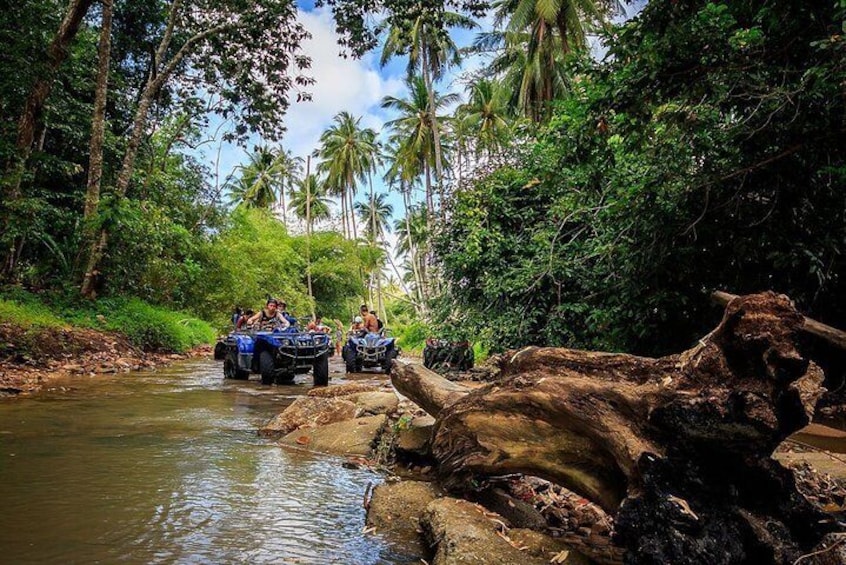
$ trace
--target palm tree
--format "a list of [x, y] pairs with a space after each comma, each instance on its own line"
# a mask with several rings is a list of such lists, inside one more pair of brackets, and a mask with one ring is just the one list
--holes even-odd
[[404, 217], [395, 221], [394, 230], [397, 236], [397, 250], [398, 257], [405, 257], [408, 269], [411, 273], [414, 284], [413, 289], [416, 294], [417, 301], [421, 307], [421, 314], [425, 315], [428, 295], [426, 280], [426, 267], [427, 263], [429, 230], [426, 209], [420, 206], [410, 206]]
[[458, 108], [456, 114], [456, 120], [462, 123], [475, 140], [475, 152], [477, 156], [484, 153], [489, 155], [499, 149], [507, 142], [510, 132], [508, 101], [509, 93], [501, 82], [483, 78], [476, 81], [469, 86], [469, 101]]
[[495, 31], [478, 35], [473, 47], [478, 51], [489, 51], [494, 50], [498, 53], [483, 72], [486, 77], [500, 79], [505, 90], [510, 93], [509, 106], [514, 112], [525, 116], [535, 122], [542, 122], [549, 114], [549, 102], [562, 96], [568, 85], [565, 62], [566, 54], [559, 46], [556, 35], [544, 35], [544, 41], [533, 43], [531, 32], [505, 32]]
[[391, 230], [389, 221], [393, 213], [393, 206], [387, 202], [387, 193], [375, 194], [370, 203], [360, 202], [355, 202], [355, 208], [361, 222], [368, 225], [364, 232], [368, 241], [373, 242], [380, 242], [384, 240], [385, 234]]
[[413, 76], [419, 69], [428, 98], [428, 111], [431, 116], [431, 128], [433, 137], [435, 170], [440, 191], [443, 193], [443, 163], [440, 131], [437, 116], [437, 103], [434, 82], [440, 79], [445, 70], [460, 63], [460, 51], [450, 37], [449, 30], [453, 28], [472, 29], [476, 27], [476, 23], [470, 18], [460, 14], [446, 11], [429, 3], [419, 2], [408, 8], [407, 12], [389, 18], [389, 30], [382, 53], [381, 62], [383, 66], [394, 56], [408, 55], [408, 76]]
[[[395, 231], [399, 232], [404, 227], [409, 231], [408, 219], [412, 208], [412, 191], [420, 176], [418, 169], [419, 159], [407, 150], [407, 146], [400, 143], [397, 138], [399, 136], [394, 136], [393, 142], [388, 146], [387, 161], [390, 165], [385, 175], [384, 180], [390, 189], [398, 188], [402, 196], [403, 201], [404, 215], [403, 219], [395, 221]], [[409, 271], [414, 283], [412, 287], [414, 294], [413, 303], [420, 317], [426, 317], [426, 300], [425, 281], [422, 277], [415, 260], [409, 262], [410, 267]], [[400, 253], [417, 258], [415, 243], [410, 240], [406, 242], [407, 248]], [[423, 212], [422, 217], [424, 222], [428, 221], [427, 206], [419, 207]]]
[[[321, 147], [314, 153], [322, 160], [318, 165], [318, 171], [325, 174], [327, 186], [339, 196], [341, 200], [344, 231], [346, 237], [357, 238], [353, 209], [353, 200], [356, 190], [356, 180], [363, 181], [375, 168], [378, 157], [377, 133], [370, 128], [359, 128], [360, 118], [355, 118], [345, 110], [334, 117], [334, 124], [324, 131], [320, 139]], [[347, 225], [347, 211], [349, 211], [350, 226]]]
[[279, 186], [281, 211], [284, 224], [286, 222], [287, 215], [286, 198], [286, 188], [289, 194], [302, 182], [301, 179], [303, 163], [303, 158], [294, 156], [292, 151], [283, 149], [279, 151], [278, 158], [280, 164], [284, 171], [283, 179]]
[[442, 96], [434, 92], [434, 102], [430, 101], [425, 82], [420, 75], [407, 79], [408, 98], [400, 98], [389, 96], [382, 99], [382, 108], [395, 110], [401, 115], [397, 118], [385, 124], [394, 131], [392, 141], [396, 147], [394, 151], [395, 158], [399, 157], [403, 162], [402, 167], [406, 174], [415, 176], [421, 172], [425, 175], [426, 205], [430, 216], [434, 213], [433, 193], [431, 179], [432, 165], [437, 163], [438, 145], [434, 133], [438, 116], [429, 110], [434, 107], [436, 111], [459, 100], [458, 94], [449, 94]]
[[243, 205], [248, 207], [269, 208], [275, 204], [280, 194], [284, 199], [284, 190], [286, 183], [291, 183], [290, 179], [295, 178], [299, 171], [299, 161], [288, 152], [281, 149], [275, 151], [267, 147], [256, 147], [254, 152], [248, 156], [249, 162], [245, 165], [239, 166], [240, 174], [230, 189], [230, 203], [236, 205]]
[[481, 45], [501, 47], [502, 52], [489, 68], [490, 73], [501, 72], [507, 68], [511, 75], [507, 82], [518, 95], [520, 108], [536, 122], [547, 116], [548, 104], [560, 91], [563, 81], [562, 67], [563, 57], [573, 51], [585, 49], [587, 32], [592, 28], [605, 25], [606, 14], [621, 7], [619, 0], [498, 0], [494, 5], [496, 18], [495, 26], [499, 28], [507, 21], [504, 30], [482, 35], [476, 43], [477, 48]]
[[[290, 193], [290, 207], [296, 217], [302, 220], [306, 220], [312, 223], [316, 220], [326, 219], [331, 216], [330, 201], [327, 194], [326, 185], [319, 183], [316, 175], [312, 174], [298, 182], [298, 188]], [[307, 231], [311, 231], [310, 226]]]

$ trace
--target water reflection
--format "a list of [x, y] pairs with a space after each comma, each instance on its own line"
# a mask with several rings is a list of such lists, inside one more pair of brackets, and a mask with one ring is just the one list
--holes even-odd
[[1, 561], [13, 563], [405, 563], [419, 560], [378, 537], [361, 535], [364, 517], [361, 505], [367, 482], [378, 482], [380, 477], [366, 471], [344, 469], [332, 458], [286, 450], [256, 436], [255, 429], [309, 387], [262, 388], [257, 382], [223, 382], [218, 365], [211, 361], [191, 361], [161, 373], [111, 377], [84, 378], [56, 384], [53, 390], [32, 398], [17, 399], [0, 404], [0, 530]]

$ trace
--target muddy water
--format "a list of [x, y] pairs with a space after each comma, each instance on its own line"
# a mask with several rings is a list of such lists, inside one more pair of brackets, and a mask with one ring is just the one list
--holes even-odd
[[50, 389], [37, 396], [0, 402], [0, 563], [396, 563], [419, 562], [419, 556], [406, 553], [399, 542], [361, 533], [364, 525], [362, 501], [368, 482], [377, 483], [382, 479], [369, 471], [344, 469], [336, 458], [286, 450], [255, 435], [256, 427], [308, 389], [308, 385], [267, 388], [253, 380], [246, 382], [222, 381], [220, 364], [211, 360], [189, 361], [154, 373], [140, 373], [111, 377], [86, 377], [52, 383]]

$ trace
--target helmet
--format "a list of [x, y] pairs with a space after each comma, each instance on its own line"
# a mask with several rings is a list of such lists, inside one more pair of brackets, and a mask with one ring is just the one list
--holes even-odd
[[363, 322], [363, 318], [361, 316], [357, 316], [354, 318], [354, 322], [357, 323], [361, 323]]

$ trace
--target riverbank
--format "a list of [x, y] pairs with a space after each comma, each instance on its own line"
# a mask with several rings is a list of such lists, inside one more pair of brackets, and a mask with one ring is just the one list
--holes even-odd
[[184, 313], [170, 311], [133, 298], [112, 298], [89, 303], [73, 303], [54, 295], [41, 295], [14, 288], [0, 292], [0, 394], [5, 396], [30, 393], [38, 390], [46, 383], [55, 378], [68, 375], [89, 375], [149, 369], [180, 359], [208, 354], [216, 333], [208, 323]]
[[83, 328], [47, 329], [26, 333], [28, 339], [43, 346], [20, 346], [21, 327], [0, 322], [0, 341], [3, 357], [0, 361], [0, 397], [35, 393], [51, 381], [71, 375], [92, 375], [154, 369], [181, 359], [209, 356], [212, 348], [208, 345], [199, 345], [183, 353], [167, 352], [148, 352], [132, 345], [126, 336], [116, 332], [105, 332]]
[[[378, 373], [349, 374], [326, 389], [311, 389], [306, 396], [298, 397], [285, 411], [259, 429], [260, 436], [275, 438], [287, 449], [314, 451], [345, 457], [344, 467], [366, 467], [384, 472], [387, 478], [363, 500], [367, 513], [365, 534], [386, 534], [426, 556], [428, 562], [444, 565], [465, 561], [470, 554], [485, 563], [622, 563], [622, 550], [614, 543], [615, 517], [579, 495], [556, 484], [538, 478], [513, 474], [480, 483], [472, 492], [448, 491], [452, 478], [438, 471], [439, 465], [431, 450], [435, 419], [395, 390], [390, 379]], [[812, 424], [784, 442], [772, 457], [793, 471], [798, 490], [817, 510], [838, 517], [846, 510], [846, 467], [842, 466], [844, 442], [840, 432]], [[492, 366], [490, 374], [458, 373], [450, 377], [466, 386], [478, 387], [497, 379]], [[817, 438], [826, 436], [825, 449], [812, 447]]]

